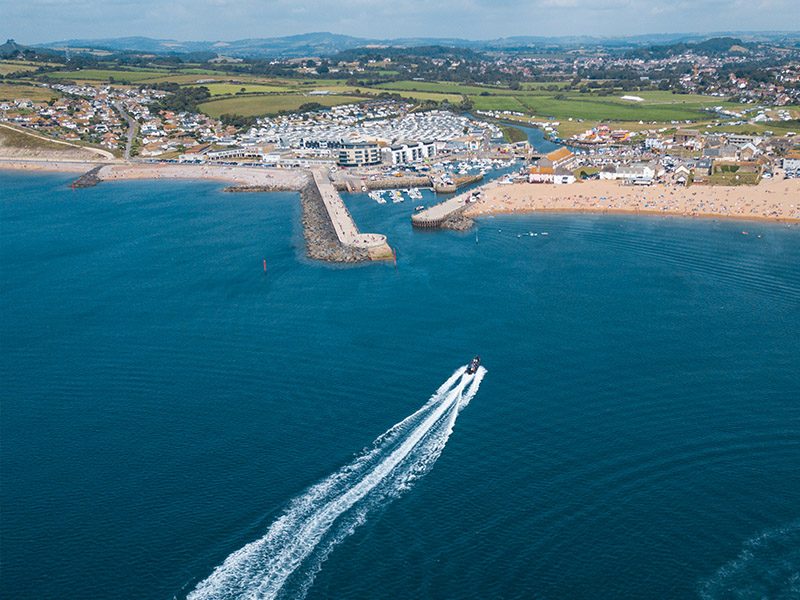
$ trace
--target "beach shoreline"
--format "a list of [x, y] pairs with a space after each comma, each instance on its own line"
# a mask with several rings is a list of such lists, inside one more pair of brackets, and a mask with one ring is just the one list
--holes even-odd
[[567, 185], [516, 183], [503, 185], [494, 182], [483, 187], [480, 199], [465, 208], [464, 217], [477, 218], [493, 215], [542, 213], [557, 213], [617, 214], [651, 216], [670, 216], [748, 220], [800, 223], [800, 180], [769, 179], [756, 186], [702, 186], [682, 187], [657, 184], [650, 186], [637, 186], [623, 185], [615, 181], [591, 181]]
[[[774, 179], [763, 180], [756, 186], [699, 186], [684, 187], [655, 184], [651, 186], [632, 186], [613, 181], [594, 180], [567, 185], [491, 182], [481, 187], [482, 194], [480, 199], [465, 208], [463, 215], [469, 219], [494, 215], [542, 213], [560, 213], [613, 214], [749, 220], [795, 223], [800, 222], [800, 179]], [[98, 166], [102, 166], [97, 175], [98, 181], [151, 180], [171, 180], [182, 179], [220, 181], [264, 191], [301, 191], [308, 182], [309, 174], [305, 169], [285, 169], [238, 166], [63, 160], [58, 161], [11, 158], [0, 158], [0, 170], [34, 172], [61, 172], [81, 174]]]

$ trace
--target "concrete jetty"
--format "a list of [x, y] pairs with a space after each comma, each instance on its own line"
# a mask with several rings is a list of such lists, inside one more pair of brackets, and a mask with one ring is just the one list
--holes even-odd
[[371, 260], [381, 260], [390, 259], [393, 255], [385, 235], [372, 233], [360, 233], [357, 227], [339, 194], [335, 189], [328, 177], [327, 172], [321, 169], [312, 169], [312, 175], [314, 184], [318, 191], [331, 222], [333, 229], [340, 244], [346, 248], [366, 250]]
[[469, 205], [472, 198], [473, 189], [412, 215], [411, 219], [413, 227], [424, 228], [443, 228], [463, 230], [471, 227], [472, 221], [462, 215], [465, 208]]

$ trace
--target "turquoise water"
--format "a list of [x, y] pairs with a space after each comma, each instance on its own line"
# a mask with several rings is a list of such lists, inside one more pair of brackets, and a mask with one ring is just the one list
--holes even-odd
[[[412, 231], [408, 220], [414, 203], [378, 205], [360, 194], [346, 199], [361, 229], [386, 233], [398, 252], [398, 264], [334, 268], [304, 260], [296, 194], [223, 194], [218, 184], [202, 182], [125, 182], [72, 192], [64, 175], [33, 176], [4, 173], [0, 175], [0, 380], [0, 500], [0, 596], [7, 598], [181, 598], [193, 591], [232, 553], [268, 535], [275, 520], [304, 497], [313, 516], [333, 509], [332, 499], [362, 486], [369, 469], [388, 466], [393, 451], [418, 434], [419, 443], [358, 505], [351, 507], [290, 572], [282, 597], [353, 598], [794, 598], [800, 585], [800, 228], [753, 222], [573, 215], [486, 218], [470, 233]], [[416, 412], [452, 373], [478, 352], [487, 371], [471, 403], [458, 414], [452, 397], [437, 400], [360, 462], [355, 457], [390, 427]], [[240, 582], [270, 576], [271, 555], [254, 555]], [[350, 465], [351, 471], [315, 496], [305, 490]], [[284, 551], [288, 542], [273, 537], [273, 550]], [[305, 530], [292, 539], [311, 541]]]

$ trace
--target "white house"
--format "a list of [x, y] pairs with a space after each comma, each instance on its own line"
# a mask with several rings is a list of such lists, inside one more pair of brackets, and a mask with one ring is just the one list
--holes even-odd
[[408, 142], [400, 144], [395, 144], [383, 150], [388, 154], [391, 164], [405, 164], [415, 162], [436, 156], [436, 144], [432, 142]]
[[566, 169], [560, 168], [556, 169], [553, 177], [553, 183], [561, 185], [562, 184], [570, 184], [575, 183], [576, 179], [573, 173]]
[[782, 161], [782, 166], [785, 171], [795, 173], [800, 172], [800, 152], [793, 152], [795, 153], [790, 153], [785, 156]]
[[659, 173], [660, 169], [653, 163], [634, 163], [630, 165], [624, 165], [617, 167], [616, 174], [616, 179], [622, 179], [630, 183], [651, 183]]

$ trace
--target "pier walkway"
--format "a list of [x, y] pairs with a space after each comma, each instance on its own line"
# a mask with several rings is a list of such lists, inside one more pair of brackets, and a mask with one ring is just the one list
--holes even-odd
[[318, 189], [338, 239], [341, 244], [347, 247], [362, 248], [370, 251], [370, 255], [381, 256], [387, 253], [391, 257], [391, 249], [388, 245], [386, 235], [371, 233], [360, 233], [357, 227], [339, 194], [329, 179], [326, 171], [322, 169], [311, 169], [315, 185]]
[[457, 215], [465, 209], [469, 204], [474, 190], [470, 190], [465, 192], [417, 213], [413, 214], [411, 218], [413, 226], [423, 228], [434, 228], [442, 226], [449, 219]]

